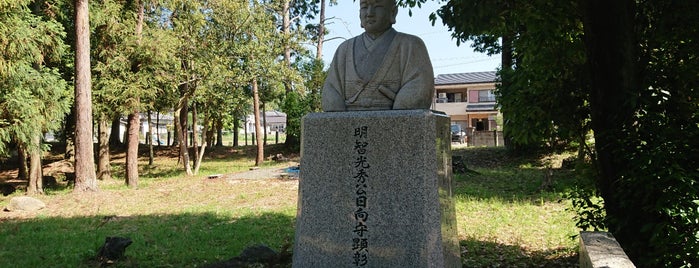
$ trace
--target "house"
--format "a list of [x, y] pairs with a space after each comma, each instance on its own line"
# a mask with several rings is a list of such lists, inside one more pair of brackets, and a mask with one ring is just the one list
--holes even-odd
[[[165, 144], [174, 138], [170, 137], [174, 122], [174, 118], [172, 114], [168, 113], [165, 114], [161, 113], [151, 113], [151, 121], [149, 124], [147, 114], [143, 113], [140, 113], [140, 122], [139, 131], [141, 142], [145, 144], [145, 138], [150, 131], [150, 127], [151, 123], [154, 132], [152, 136], [154, 144]], [[125, 116], [120, 117], [119, 132], [119, 139], [122, 143], [126, 141], [126, 135], [128, 124], [128, 118]]]
[[[497, 137], [493, 138], [501, 128], [498, 122], [501, 115], [498, 109], [494, 93], [497, 81], [497, 76], [495, 71], [488, 72], [480, 72], [445, 74], [438, 75], [435, 79], [435, 100], [431, 109], [446, 113], [451, 119], [452, 124], [456, 124], [461, 125], [462, 129], [466, 129], [467, 135], [472, 145], [482, 145], [501, 144]], [[490, 137], [481, 141], [483, 135]]]
[[[286, 127], [286, 119], [287, 115], [282, 112], [273, 110], [271, 111], [265, 111], [264, 114], [265, 116], [260, 118], [261, 124], [267, 133], [278, 132], [284, 132]], [[246, 133], [255, 133], [254, 116], [255, 115], [251, 114], [247, 116], [246, 115], [245, 130]]]

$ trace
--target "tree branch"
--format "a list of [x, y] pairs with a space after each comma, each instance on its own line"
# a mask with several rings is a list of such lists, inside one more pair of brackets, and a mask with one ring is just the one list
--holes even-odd
[[196, 78], [193, 78], [189, 80], [179, 83], [178, 86], [180, 86], [194, 82], [201, 80], [202, 79], [198, 77], [194, 77]]

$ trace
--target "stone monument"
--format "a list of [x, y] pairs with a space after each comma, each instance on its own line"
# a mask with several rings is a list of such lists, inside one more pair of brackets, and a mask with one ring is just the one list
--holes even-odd
[[434, 92], [432, 67], [424, 44], [419, 38], [392, 30], [397, 8], [394, 0], [361, 0], [360, 16], [365, 33], [342, 43], [336, 53], [323, 89], [322, 102], [324, 113], [309, 114], [302, 120], [302, 142], [298, 210], [293, 261], [293, 268], [330, 267], [461, 267], [451, 180], [450, 119], [444, 114], [429, 110]]

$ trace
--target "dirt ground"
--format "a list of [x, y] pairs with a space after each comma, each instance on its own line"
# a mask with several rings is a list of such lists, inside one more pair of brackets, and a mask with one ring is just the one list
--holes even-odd
[[[172, 213], [195, 206], [238, 207], [270, 207], [280, 205], [294, 205], [298, 186], [297, 173], [286, 169], [298, 166], [298, 156], [292, 156], [292, 158], [275, 167], [260, 168], [217, 176], [194, 176], [164, 180], [155, 179], [141, 180], [138, 189], [125, 189], [123, 180], [113, 180], [99, 181], [100, 191], [89, 193], [55, 193], [66, 187], [69, 182], [64, 180], [65, 176], [74, 172], [72, 163], [66, 160], [53, 158], [46, 159], [43, 169], [44, 177], [50, 176], [55, 179], [57, 186], [47, 187], [46, 194], [35, 197], [43, 201], [48, 206], [37, 212], [12, 212], [0, 211], [0, 221], [4, 219], [31, 218], [38, 216], [59, 217], [89, 216], [106, 214], [126, 217], [130, 214]], [[0, 185], [9, 184], [21, 191], [26, 187], [27, 181], [17, 179], [18, 172], [15, 164], [11, 161], [0, 162]], [[230, 149], [222, 150], [210, 150], [207, 159], [222, 159], [241, 152]], [[169, 150], [158, 151], [157, 157], [171, 158], [176, 154]], [[0, 210], [4, 207], [12, 196], [0, 196]], [[113, 153], [112, 161], [123, 161], [123, 153]], [[255, 193], [263, 198], [244, 198], [246, 193]], [[282, 193], [287, 198], [278, 198], [271, 195], [275, 192]], [[275, 155], [273, 149], [270, 154]]]

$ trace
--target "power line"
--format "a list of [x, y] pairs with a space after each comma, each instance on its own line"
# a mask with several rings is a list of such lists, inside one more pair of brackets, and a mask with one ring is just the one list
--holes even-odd
[[449, 67], [458, 66], [467, 65], [475, 63], [483, 62], [487, 61], [491, 61], [500, 60], [496, 58], [488, 58], [490, 59], [486, 59], [478, 60], [474, 61], [464, 62], [453, 64], [438, 66], [433, 66], [433, 69], [436, 69]]
[[466, 60], [480, 60], [493, 59], [497, 59], [497, 57], [485, 56], [487, 57], [479, 56], [471, 56], [467, 57], [455, 57], [443, 58], [439, 58], [431, 59], [432, 62], [441, 61], [447, 61]]

